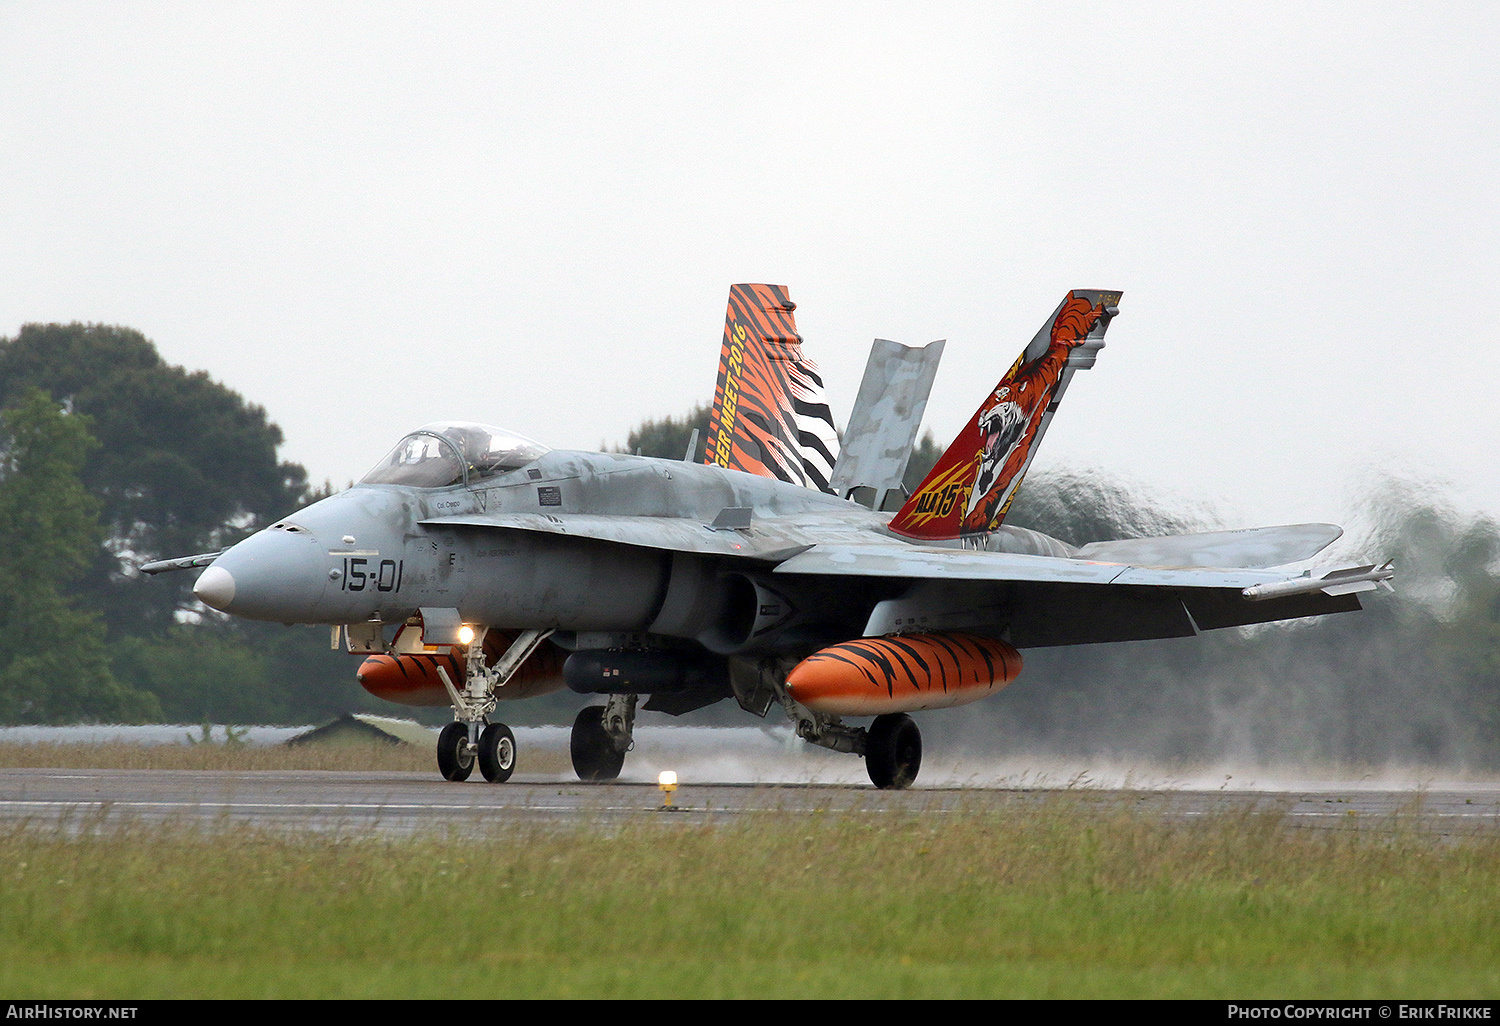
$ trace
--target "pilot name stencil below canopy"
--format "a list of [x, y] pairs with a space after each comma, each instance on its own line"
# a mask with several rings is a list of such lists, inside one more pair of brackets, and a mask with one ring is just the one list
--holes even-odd
[[[497, 715], [498, 704], [563, 689], [605, 698], [579, 712], [570, 740], [574, 768], [585, 781], [614, 779], [631, 745], [636, 706], [677, 716], [729, 698], [757, 717], [779, 704], [805, 741], [861, 756], [879, 787], [909, 787], [921, 767], [921, 735], [909, 713], [978, 701], [1018, 677], [1026, 648], [1190, 636], [1204, 630], [1360, 609], [1358, 593], [1390, 585], [1390, 563], [1295, 574], [1280, 567], [1310, 559], [1342, 534], [1333, 525], [1311, 524], [1074, 545], [1003, 522], [1074, 372], [1093, 367], [1121, 293], [1075, 289], [1058, 305], [913, 494], [900, 487], [942, 349], [876, 341], [841, 447], [817, 365], [803, 353], [787, 291], [775, 285], [735, 285], [731, 289], [704, 463], [551, 449], [514, 432], [472, 423], [432, 423], [406, 436], [362, 481], [222, 551], [147, 564], [146, 573], [204, 567], [194, 594], [215, 610], [261, 620], [334, 625], [336, 643], [365, 658], [358, 679], [372, 694], [401, 704], [451, 706], [455, 719], [438, 737], [438, 766], [448, 780], [466, 780], [477, 762], [485, 779], [502, 782], [515, 771], [515, 737]], [[844, 722], [869, 715], [868, 728]]]

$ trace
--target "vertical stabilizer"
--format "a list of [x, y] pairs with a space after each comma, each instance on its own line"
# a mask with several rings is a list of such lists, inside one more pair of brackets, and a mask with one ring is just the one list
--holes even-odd
[[999, 527], [1074, 370], [1092, 367], [1110, 320], [1116, 313], [1121, 292], [1076, 289], [1070, 292], [993, 390], [932, 471], [889, 524], [892, 532], [918, 540], [946, 540], [983, 534]]
[[704, 462], [827, 491], [838, 452], [838, 440], [817, 365], [804, 357], [792, 312], [796, 309], [783, 286], [737, 283], [730, 291], [718, 377]]
[[872, 489], [871, 505], [879, 509], [888, 493], [895, 490], [903, 501], [902, 482], [944, 347], [941, 340], [919, 348], [877, 338], [873, 344], [830, 483], [834, 493], [847, 498], [858, 489]]

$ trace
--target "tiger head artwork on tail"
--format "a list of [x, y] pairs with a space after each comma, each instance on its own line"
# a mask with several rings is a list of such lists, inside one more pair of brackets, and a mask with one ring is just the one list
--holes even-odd
[[1074, 370], [1091, 367], [1121, 295], [1118, 291], [1074, 290], [1068, 294], [888, 526], [893, 533], [919, 540], [945, 540], [982, 535], [999, 527]]

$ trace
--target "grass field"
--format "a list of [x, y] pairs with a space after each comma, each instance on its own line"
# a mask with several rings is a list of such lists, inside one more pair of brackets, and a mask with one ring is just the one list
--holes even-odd
[[74, 834], [11, 826], [0, 837], [0, 993], [20, 997], [1091, 997], [1496, 997], [1500, 992], [1500, 842], [1494, 836], [1446, 839], [1405, 829], [1332, 831], [1288, 829], [1277, 816], [1258, 814], [1173, 823], [1064, 794], [1000, 817], [767, 813], [704, 821], [582, 822], [562, 829], [520, 822], [491, 836], [393, 838], [130, 826]]
[[[0, 743], [0, 768], [73, 768], [149, 770], [207, 770], [230, 771], [302, 770], [385, 771], [437, 773], [434, 749], [414, 746], [356, 742], [336, 745], [266, 746], [211, 744], [142, 745], [130, 743], [32, 743]], [[566, 744], [553, 748], [531, 744], [522, 752], [520, 766], [527, 773], [564, 773], [571, 768]]]

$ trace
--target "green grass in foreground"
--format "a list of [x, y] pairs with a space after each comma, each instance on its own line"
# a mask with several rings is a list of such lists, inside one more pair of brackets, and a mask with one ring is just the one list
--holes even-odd
[[1060, 795], [1036, 807], [994, 815], [769, 814], [554, 827], [517, 823], [492, 837], [392, 839], [133, 827], [77, 837], [11, 827], [0, 839], [0, 994], [29, 997], [1052, 996], [1493, 997], [1500, 993], [1500, 842], [1493, 837], [1443, 840], [1411, 831], [1289, 831], [1276, 816], [1252, 815], [1174, 825], [1079, 796]]
[[[363, 772], [387, 771], [438, 773], [434, 746], [352, 742], [342, 744], [293, 746], [265, 746], [210, 744], [143, 745], [130, 743], [58, 743], [54, 742], [0, 743], [0, 768], [69, 768], [145, 770], [271, 771], [300, 770]], [[519, 752], [518, 770], [523, 773], [563, 773], [571, 770], [566, 738], [554, 746], [527, 744]]]

